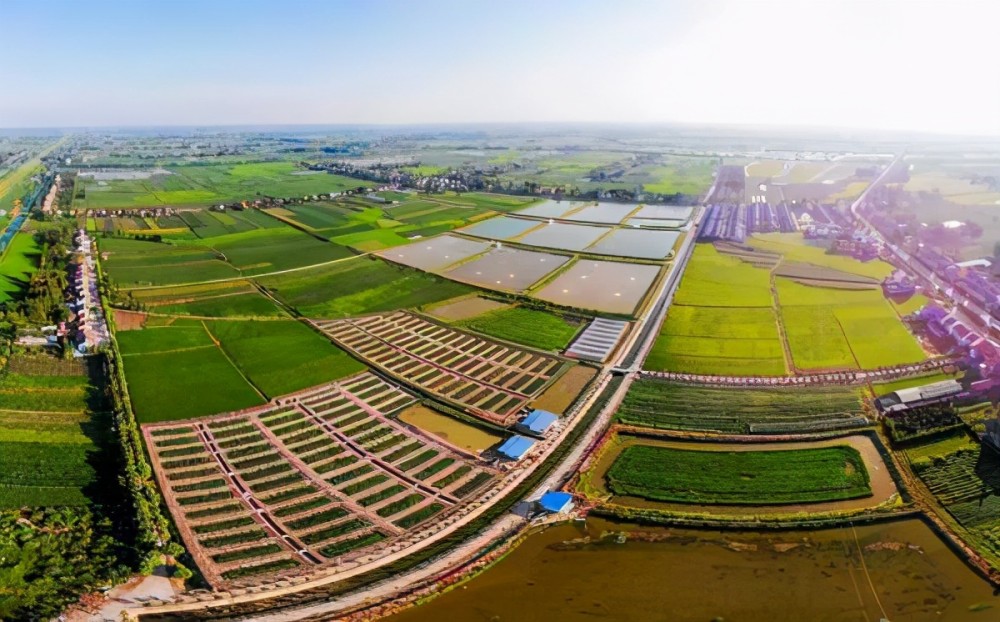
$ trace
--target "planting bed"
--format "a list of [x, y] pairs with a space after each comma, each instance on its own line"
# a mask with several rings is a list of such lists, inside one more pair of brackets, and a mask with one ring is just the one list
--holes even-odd
[[770, 388], [742, 388], [738, 390], [689, 385], [652, 378], [642, 378], [634, 381], [615, 417], [623, 424], [663, 429], [719, 432], [723, 433], [780, 434], [813, 432], [868, 426], [870, 421], [861, 413], [862, 397], [859, 388], [845, 387]]
[[353, 352], [371, 365], [382, 369], [412, 386], [463, 408], [471, 414], [493, 423], [506, 426], [511, 425], [527, 402], [541, 391], [564, 365], [560, 359], [507, 346], [460, 331], [443, 327], [406, 312], [398, 312], [386, 315], [374, 315], [360, 318], [334, 321], [314, 321], [315, 325], [341, 346]]
[[495, 479], [495, 471], [473, 455], [386, 416], [415, 403], [415, 397], [367, 372], [335, 384], [324, 385], [278, 399], [266, 406], [195, 420], [148, 425], [143, 429], [159, 483], [184, 540], [207, 580], [215, 587], [258, 583], [363, 556], [370, 558], [388, 553], [391, 544], [412, 539], [407, 533], [433, 517], [456, 510]]

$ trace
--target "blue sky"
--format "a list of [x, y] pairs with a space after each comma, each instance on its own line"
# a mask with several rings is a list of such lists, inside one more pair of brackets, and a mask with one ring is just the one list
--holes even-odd
[[1000, 21], [1000, 3], [987, 0], [939, 3], [898, 0], [521, 1], [403, 1], [209, 0], [57, 1], [3, 0], [5, 58], [0, 64], [0, 127], [284, 123], [406, 123], [560, 121], [768, 124], [909, 129], [1000, 134], [1000, 46], [993, 30]]

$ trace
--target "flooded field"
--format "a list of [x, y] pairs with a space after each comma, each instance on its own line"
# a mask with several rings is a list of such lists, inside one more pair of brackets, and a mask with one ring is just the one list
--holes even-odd
[[634, 218], [646, 219], [667, 220], [687, 221], [691, 216], [694, 208], [690, 206], [650, 205], [646, 205], [633, 215]]
[[610, 230], [606, 227], [559, 223], [553, 223], [545, 225], [526, 234], [516, 241], [527, 245], [573, 251], [581, 251], [591, 245], [600, 237]]
[[612, 232], [587, 249], [590, 253], [649, 259], [663, 259], [668, 257], [673, 250], [680, 235], [677, 231], [662, 231], [622, 228]]
[[464, 297], [456, 300], [447, 301], [426, 311], [429, 314], [442, 320], [449, 322], [467, 319], [486, 313], [507, 308], [512, 305], [479, 297]]
[[540, 222], [536, 220], [514, 218], [507, 216], [499, 216], [470, 226], [462, 229], [460, 232], [473, 236], [497, 240], [503, 240], [518, 236], [535, 227], [540, 226]]
[[634, 526], [592, 519], [583, 524], [561, 525], [531, 536], [491, 570], [426, 604], [386, 619], [392, 622], [436, 622], [440, 620], [499, 622], [571, 622], [602, 619], [626, 622], [669, 621], [708, 621], [769, 622], [783, 621], [874, 622], [884, 618], [893, 622], [991, 622], [997, 619], [1000, 603], [991, 586], [965, 565], [923, 522], [916, 520], [816, 531], [749, 533], [642, 528], [650, 542], [631, 540], [621, 543], [600, 539], [603, 533], [639, 530]]
[[629, 226], [645, 228], [657, 228], [661, 229], [678, 228], [684, 226], [685, 221], [665, 219], [654, 219], [636, 218], [629, 218], [625, 224]]
[[561, 201], [547, 200], [547, 201], [524, 210], [519, 210], [517, 214], [546, 218], [558, 218], [570, 211], [581, 207], [586, 204], [582, 202]]
[[596, 205], [590, 205], [563, 217], [574, 221], [608, 224], [616, 224], [620, 223], [630, 214], [638, 209], [638, 204], [599, 203]]
[[661, 267], [653, 265], [632, 264], [608, 261], [580, 260], [535, 294], [537, 298], [566, 306], [622, 314], [632, 314], [656, 278]]
[[469, 240], [449, 235], [442, 235], [431, 238], [425, 239], [403, 246], [383, 251], [378, 254], [384, 258], [394, 262], [427, 271], [434, 271], [443, 269], [461, 260], [485, 251], [490, 247], [489, 243]]
[[398, 416], [399, 420], [420, 429], [441, 439], [454, 446], [474, 453], [478, 453], [502, 441], [504, 437], [481, 428], [458, 420], [421, 405], [415, 405], [407, 408]]
[[445, 274], [448, 278], [491, 289], [496, 289], [520, 293], [527, 289], [545, 276], [568, 262], [571, 257], [505, 247], [492, 249], [483, 256], [465, 263]]

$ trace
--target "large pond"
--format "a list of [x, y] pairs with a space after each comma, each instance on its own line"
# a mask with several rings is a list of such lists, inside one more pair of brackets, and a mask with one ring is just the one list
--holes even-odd
[[661, 540], [657, 542], [600, 540], [603, 533], [639, 528], [590, 519], [586, 524], [561, 525], [532, 536], [491, 569], [466, 584], [427, 603], [389, 618], [394, 622], [483, 621], [535, 621], [558, 622], [604, 620], [627, 621], [712, 621], [769, 622], [789, 620], [878, 622], [967, 621], [985, 622], [1000, 619], [1000, 600], [989, 585], [960, 560], [921, 520], [908, 520], [876, 525], [801, 532], [743, 533], [642, 528]]

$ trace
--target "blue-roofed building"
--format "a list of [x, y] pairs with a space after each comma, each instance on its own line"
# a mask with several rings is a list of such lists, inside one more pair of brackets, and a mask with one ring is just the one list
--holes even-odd
[[570, 493], [554, 491], [551, 491], [544, 494], [537, 503], [540, 510], [549, 513], [568, 513], [573, 509], [574, 505], [573, 497]]
[[545, 410], [535, 409], [529, 415], [519, 422], [517, 427], [523, 431], [535, 435], [542, 436], [558, 420], [558, 416]]
[[535, 443], [532, 439], [520, 435], [516, 435], [507, 439], [497, 450], [502, 456], [512, 460], [519, 460], [524, 457]]

